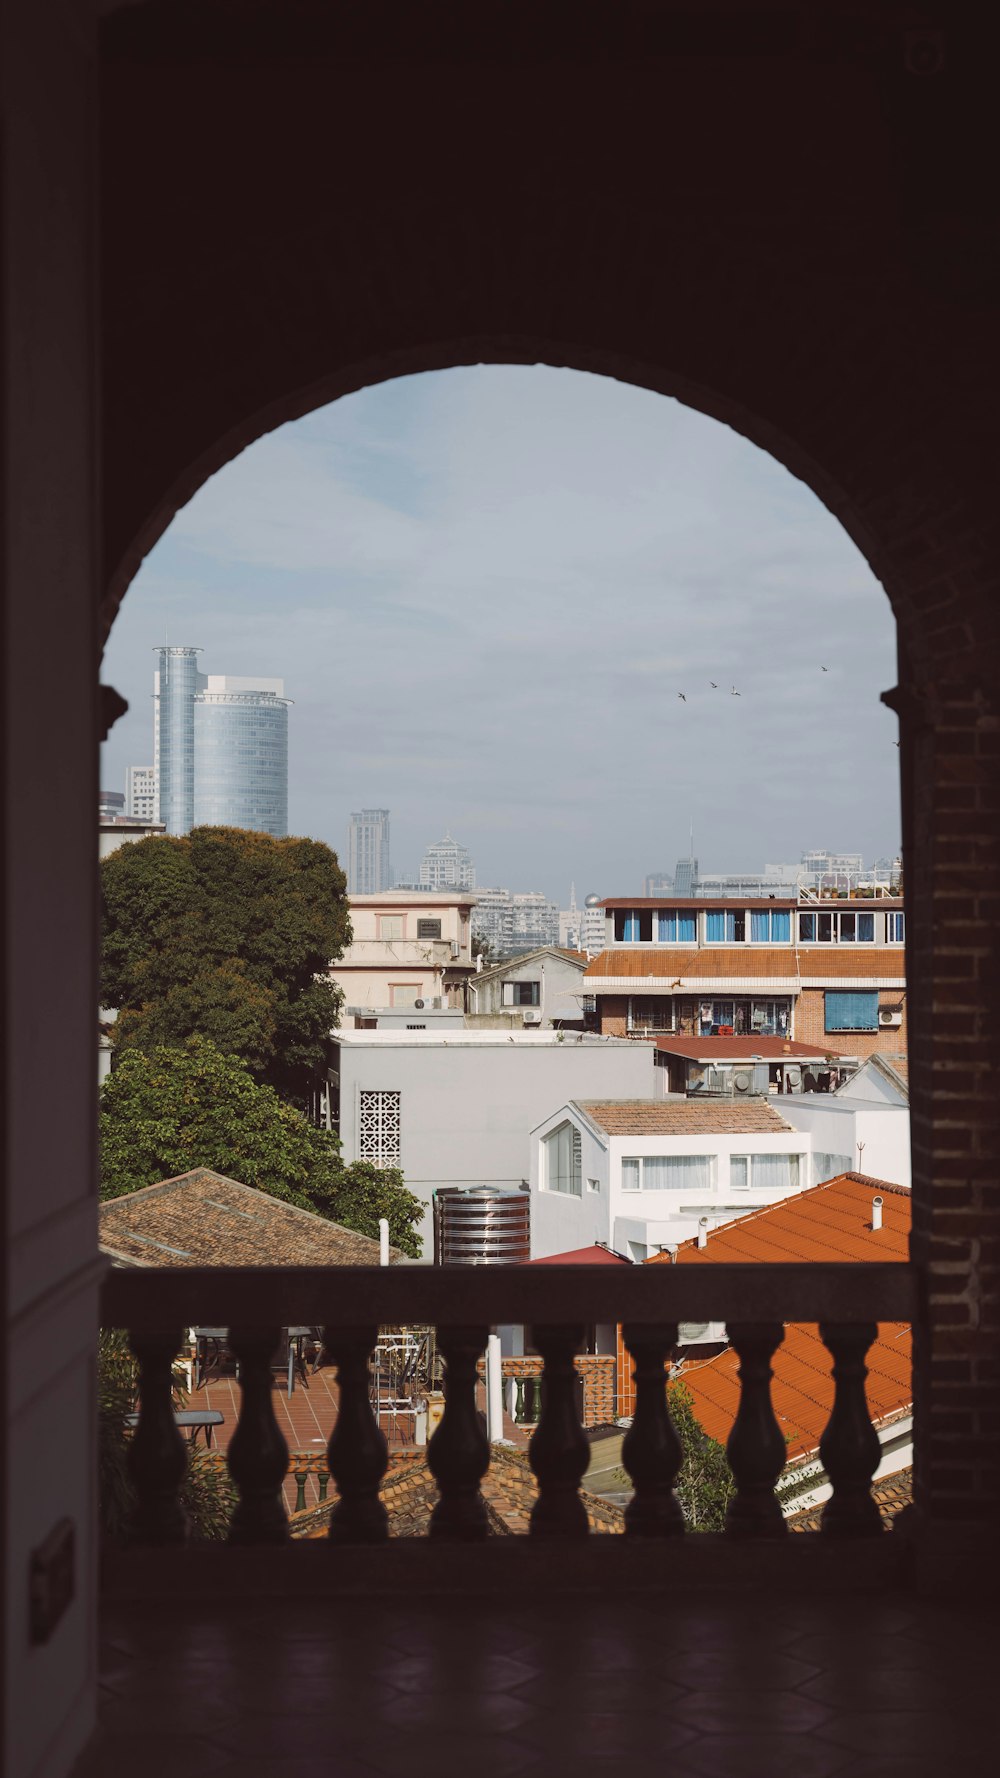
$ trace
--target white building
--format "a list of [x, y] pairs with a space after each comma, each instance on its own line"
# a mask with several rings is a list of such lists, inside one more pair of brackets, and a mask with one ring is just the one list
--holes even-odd
[[511, 946], [516, 953], [559, 944], [559, 907], [538, 891], [515, 893], [512, 898], [512, 923]]
[[144, 766], [131, 765], [126, 768], [125, 783], [125, 812], [130, 818], [149, 823], [155, 819], [156, 805], [156, 791], [155, 772], [152, 765]]
[[425, 852], [419, 871], [419, 879], [422, 887], [433, 889], [457, 888], [474, 889], [476, 879], [475, 866], [467, 849], [452, 838], [448, 833], [444, 839], [429, 846]]
[[729, 1104], [682, 1100], [576, 1100], [565, 1102], [533, 1128], [531, 1146], [531, 1241], [533, 1258], [603, 1242], [637, 1262], [755, 1209], [770, 1205], [811, 1185], [811, 1138], [788, 1123], [769, 1102], [758, 1099]]
[[494, 958], [506, 956], [511, 949], [513, 925], [513, 898], [509, 889], [501, 887], [477, 888], [475, 906], [472, 917], [472, 928], [473, 936], [485, 942]]
[[463, 984], [475, 968], [471, 954], [471, 912], [476, 897], [459, 891], [432, 892], [391, 890], [349, 897], [353, 939], [342, 957], [331, 966], [330, 975], [345, 994], [345, 1016], [363, 1017], [381, 1010], [408, 1009], [418, 1013], [426, 1007], [463, 1006]]
[[[550, 1106], [575, 1098], [602, 1095], [650, 1099], [657, 1089], [653, 1044], [571, 1032], [513, 1032], [486, 1030], [341, 1030], [334, 1033], [334, 1125], [339, 1129], [345, 1164], [360, 1160], [402, 1168], [405, 1185], [426, 1204], [424, 1259], [431, 1259], [431, 1200], [436, 1186], [484, 1185], [518, 1188], [529, 1180], [533, 1130]], [[568, 1240], [561, 1247], [585, 1244]]]
[[[781, 1099], [781, 1109], [787, 1120], [811, 1139], [815, 1162], [815, 1182], [852, 1171], [896, 1182], [901, 1188], [910, 1189], [911, 1179], [909, 1104], [898, 1098], [894, 1103], [867, 1093], [863, 1082], [861, 1094], [855, 1094], [855, 1079], [833, 1094], [801, 1094]], [[871, 1071], [877, 1058], [871, 1059], [864, 1068]]]
[[599, 896], [591, 894], [586, 897], [583, 911], [581, 927], [581, 949], [592, 957], [599, 955], [605, 947], [607, 935], [606, 931], [607, 921], [603, 902]]
[[390, 811], [386, 809], [365, 809], [351, 813], [348, 835], [347, 862], [348, 891], [350, 895], [376, 893], [387, 890], [391, 885], [390, 842]]
[[469, 978], [467, 993], [467, 1012], [472, 1018], [493, 1019], [511, 1024], [544, 1028], [583, 1024], [583, 976], [587, 961], [581, 954], [554, 947], [545, 947], [507, 960], [477, 973]]

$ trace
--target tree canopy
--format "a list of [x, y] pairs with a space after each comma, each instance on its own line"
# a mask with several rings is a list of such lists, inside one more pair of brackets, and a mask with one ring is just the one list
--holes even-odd
[[352, 939], [345, 878], [331, 849], [319, 842], [230, 828], [201, 827], [182, 837], [158, 836], [121, 847], [102, 862], [102, 949], [101, 1004], [119, 1010], [113, 1040], [117, 1052], [179, 1044], [195, 1033], [209, 1039], [221, 1051], [241, 1057], [256, 1078], [304, 1108], [324, 1068], [328, 1033], [337, 1022], [342, 995], [325, 973]]
[[181, 1047], [157, 1046], [148, 1054], [135, 1050], [123, 1054], [101, 1088], [101, 1198], [112, 1199], [199, 1167], [206, 1167], [376, 1239], [380, 1217], [388, 1219], [391, 1242], [410, 1257], [420, 1257], [422, 1242], [416, 1230], [423, 1216], [423, 1204], [405, 1188], [399, 1169], [379, 1169], [366, 1161], [344, 1166], [338, 1137], [313, 1125], [267, 1085], [256, 1084], [245, 1066], [204, 1038], [193, 1037]]

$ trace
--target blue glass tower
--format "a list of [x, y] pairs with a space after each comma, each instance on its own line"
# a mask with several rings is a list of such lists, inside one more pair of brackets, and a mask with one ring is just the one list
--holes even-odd
[[281, 838], [287, 834], [288, 738], [288, 702], [274, 690], [242, 688], [248, 684], [211, 676], [207, 688], [194, 698], [194, 825], [224, 825], [265, 832]]
[[168, 834], [184, 834], [190, 830], [194, 819], [194, 698], [205, 681], [197, 666], [198, 648], [165, 646], [156, 650], [158, 664], [154, 678], [154, 767], [157, 790], [157, 818], [165, 823]]

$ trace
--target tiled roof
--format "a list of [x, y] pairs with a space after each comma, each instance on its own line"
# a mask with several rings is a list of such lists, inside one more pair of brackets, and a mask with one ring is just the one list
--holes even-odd
[[841, 981], [849, 979], [902, 981], [905, 976], [904, 951], [899, 947], [871, 946], [844, 947], [828, 946], [709, 946], [685, 949], [635, 946], [606, 949], [590, 962], [584, 978], [588, 983], [608, 979], [651, 979], [671, 985], [676, 981], [692, 983], [702, 979], [748, 980], [769, 979]]
[[589, 959], [588, 953], [571, 948], [554, 946], [543, 946], [505, 958], [491, 964], [476, 972], [476, 983], [487, 979], [503, 977], [531, 963], [536, 959], [543, 959], [548, 956], [555, 956], [577, 965], [583, 970]]
[[633, 1264], [626, 1257], [604, 1246], [596, 1245], [554, 1254], [528, 1261], [532, 1265], [608, 1265]]
[[[491, 1445], [490, 1466], [480, 1485], [487, 1510], [490, 1536], [526, 1534], [538, 1489], [525, 1454], [502, 1445]], [[387, 1476], [380, 1492], [388, 1513], [390, 1537], [426, 1537], [431, 1514], [438, 1497], [438, 1488], [425, 1459], [409, 1460]], [[623, 1510], [581, 1489], [581, 1496], [592, 1532], [619, 1535], [625, 1530]], [[290, 1526], [291, 1536], [314, 1538], [326, 1535], [334, 1500], [291, 1517]]]
[[768, 1101], [757, 1097], [732, 1101], [717, 1099], [705, 1102], [695, 1099], [669, 1101], [631, 1100], [574, 1102], [590, 1121], [611, 1135], [652, 1134], [692, 1134], [790, 1132], [792, 1127], [777, 1113]]
[[[100, 1247], [118, 1263], [135, 1266], [377, 1265], [379, 1242], [203, 1167], [100, 1205]], [[400, 1258], [398, 1250], [392, 1249], [391, 1258]]]
[[[912, 1467], [906, 1467], [879, 1479], [872, 1484], [872, 1496], [879, 1508], [884, 1526], [890, 1530], [897, 1514], [905, 1507], [911, 1504], [913, 1496], [913, 1476]], [[786, 1520], [789, 1530], [796, 1532], [820, 1531], [823, 1508], [822, 1504], [788, 1515]]]
[[[676, 1263], [907, 1260], [911, 1212], [910, 1193], [897, 1185], [851, 1172], [710, 1232], [704, 1250], [693, 1240], [677, 1248]], [[773, 1359], [772, 1403], [792, 1458], [814, 1451], [829, 1419], [833, 1401], [831, 1358], [815, 1324], [786, 1324], [784, 1341]], [[869, 1372], [865, 1390], [874, 1423], [905, 1414], [912, 1402], [910, 1327], [905, 1324], [883, 1324], [866, 1360]], [[699, 1421], [713, 1438], [726, 1442], [739, 1406], [738, 1358], [731, 1347], [714, 1359], [685, 1365], [680, 1374], [693, 1399]], [[883, 1196], [883, 1227], [877, 1232], [871, 1228], [872, 1197]], [[658, 1255], [646, 1263], [669, 1263], [670, 1255]]]
[[805, 1059], [822, 1062], [830, 1052], [813, 1044], [777, 1037], [745, 1036], [724, 1036], [690, 1037], [656, 1036], [655, 1041], [657, 1049], [674, 1056], [698, 1061], [715, 1062], [756, 1058], [769, 1061]]
[[[684, 1242], [677, 1249], [677, 1263], [826, 1261], [907, 1260], [912, 1207], [908, 1189], [859, 1173], [847, 1173], [729, 1222], [709, 1233], [706, 1247], [699, 1249], [696, 1240]], [[875, 1195], [883, 1196], [882, 1229], [872, 1231], [872, 1200]], [[670, 1255], [657, 1255], [649, 1264], [669, 1260]]]

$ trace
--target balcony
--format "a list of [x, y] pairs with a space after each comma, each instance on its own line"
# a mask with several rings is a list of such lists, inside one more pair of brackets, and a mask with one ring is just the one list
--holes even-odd
[[[112, 1271], [102, 1289], [102, 1323], [128, 1328], [141, 1365], [141, 1413], [132, 1460], [139, 1501], [135, 1543], [104, 1554], [103, 1724], [79, 1778], [117, 1778], [149, 1764], [148, 1721], [164, 1715], [156, 1772], [196, 1770], [237, 1778], [275, 1778], [305, 1761], [340, 1778], [381, 1778], [403, 1767], [418, 1778], [573, 1773], [687, 1778], [773, 1778], [786, 1769], [825, 1778], [918, 1778], [984, 1755], [992, 1731], [988, 1698], [995, 1625], [921, 1597], [912, 1538], [884, 1532], [868, 1486], [877, 1453], [864, 1399], [864, 1355], [878, 1322], [916, 1319], [919, 1277], [907, 1263], [596, 1269], [550, 1267]], [[676, 1460], [662, 1376], [678, 1321], [726, 1320], [741, 1361], [742, 1401], [728, 1450], [737, 1486], [725, 1534], [687, 1536], [670, 1488]], [[229, 1456], [240, 1498], [227, 1544], [186, 1546], [176, 1492], [185, 1456], [171, 1411], [170, 1364], [186, 1324], [227, 1325], [241, 1364], [242, 1414]], [[369, 1406], [368, 1364], [378, 1325], [435, 1324], [445, 1361], [445, 1415], [427, 1453], [439, 1491], [427, 1537], [390, 1538], [379, 1491], [387, 1450]], [[271, 1358], [280, 1325], [322, 1324], [340, 1388], [328, 1457], [339, 1495], [326, 1537], [290, 1542], [281, 1489], [288, 1458], [273, 1415]], [[528, 1322], [544, 1362], [545, 1390], [529, 1456], [539, 1486], [527, 1536], [489, 1537], [480, 1486], [491, 1456], [476, 1411], [477, 1368], [490, 1324]], [[834, 1367], [835, 1401], [822, 1452], [834, 1488], [819, 1532], [789, 1536], [773, 1491], [785, 1454], [769, 1398], [770, 1363], [786, 1321], [818, 1321]], [[623, 1321], [636, 1375], [636, 1415], [622, 1454], [635, 1486], [622, 1537], [592, 1535], [577, 1489], [588, 1461], [574, 1391], [573, 1354], [591, 1320]]]

